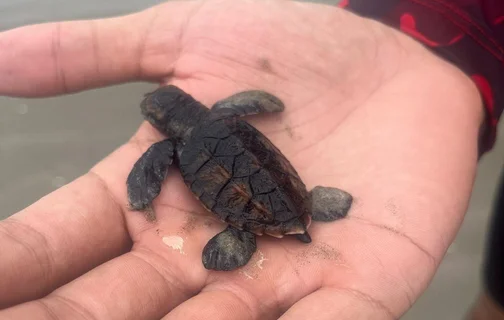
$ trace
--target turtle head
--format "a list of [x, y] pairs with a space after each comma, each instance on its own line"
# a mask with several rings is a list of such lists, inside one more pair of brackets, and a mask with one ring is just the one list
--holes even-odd
[[191, 96], [177, 87], [172, 85], [163, 86], [152, 92], [146, 94], [141, 104], [141, 110], [144, 118], [160, 131], [172, 138], [179, 139], [184, 139], [191, 130], [202, 119], [208, 111], [205, 107]]

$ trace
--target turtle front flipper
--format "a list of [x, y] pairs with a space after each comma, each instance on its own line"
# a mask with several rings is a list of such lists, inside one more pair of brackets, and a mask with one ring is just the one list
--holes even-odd
[[353, 201], [353, 197], [348, 192], [335, 188], [318, 186], [313, 189], [310, 192], [312, 203], [312, 219], [315, 221], [333, 221], [341, 219], [347, 216], [349, 210]]
[[259, 90], [251, 90], [238, 93], [215, 103], [211, 109], [211, 113], [217, 113], [221, 116], [244, 116], [262, 113], [281, 112], [285, 109], [283, 102], [278, 98], [266, 92]]
[[219, 271], [230, 271], [240, 267], [246, 265], [256, 250], [256, 236], [250, 232], [246, 231], [242, 231], [229, 225], [225, 230], [213, 237], [206, 245], [203, 251], [202, 258], [204, 268]]
[[167, 139], [152, 145], [137, 161], [134, 165], [127, 179], [127, 190], [130, 209], [138, 211], [145, 211], [149, 216], [149, 218], [155, 218], [152, 215], [151, 203], [159, 194], [161, 190], [161, 185], [166, 176], [169, 167], [173, 161], [175, 145], [171, 140]]

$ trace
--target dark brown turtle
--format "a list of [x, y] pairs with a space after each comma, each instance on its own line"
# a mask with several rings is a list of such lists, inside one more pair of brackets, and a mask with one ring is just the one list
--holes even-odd
[[152, 145], [135, 164], [127, 180], [129, 202], [132, 210], [151, 211], [151, 202], [159, 194], [162, 183], [173, 160], [178, 165], [185, 183], [206, 208], [228, 224], [227, 228], [209, 241], [203, 251], [203, 264], [207, 269], [220, 270], [232, 270], [246, 264], [256, 250], [255, 236], [265, 234], [279, 238], [289, 234], [306, 243], [312, 242], [307, 230], [312, 220], [330, 221], [345, 217], [352, 203], [351, 195], [339, 189], [327, 187], [316, 187], [310, 193], [296, 171], [285, 157], [266, 137], [240, 117], [254, 114], [284, 111], [284, 105], [278, 98], [262, 91], [246, 91], [217, 102], [210, 110], [177, 87], [171, 85], [162, 87], [147, 95], [141, 104], [142, 115], [155, 127], [170, 138]]

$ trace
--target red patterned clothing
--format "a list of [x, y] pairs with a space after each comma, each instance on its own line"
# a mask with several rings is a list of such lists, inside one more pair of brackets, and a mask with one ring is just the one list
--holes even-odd
[[471, 77], [479, 89], [487, 111], [488, 120], [484, 140], [481, 147], [483, 152], [492, 148], [496, 137], [496, 126], [504, 108], [504, 0], [341, 0], [340, 6], [362, 16], [375, 19], [400, 30], [418, 40], [428, 47], [435, 53], [454, 64]]

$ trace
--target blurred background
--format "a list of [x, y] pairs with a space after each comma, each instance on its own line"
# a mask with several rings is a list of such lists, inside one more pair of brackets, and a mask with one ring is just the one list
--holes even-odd
[[[2, 167], [0, 174], [0, 220], [29, 205], [38, 199], [79, 176], [129, 138], [134, 132], [141, 121], [138, 104], [143, 93], [151, 89], [152, 85], [134, 83], [54, 98], [38, 99], [17, 99], [0, 97], [0, 163]], [[474, 300], [480, 289], [480, 271], [490, 208], [501, 168], [504, 161], [504, 125], [501, 125], [499, 143], [493, 151], [482, 159], [469, 209], [459, 235], [449, 250], [430, 287], [414, 306], [402, 319], [411, 320], [435, 319], [456, 320], [461, 319]], [[58, 20], [95, 18], [130, 13], [163, 2], [159, 0], [0, 0], [0, 31], [28, 24]], [[312, 1], [335, 5], [338, 0]]]

